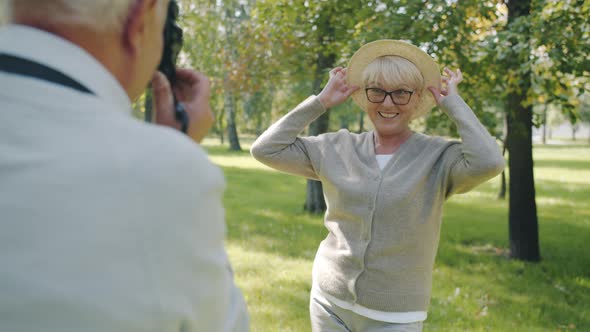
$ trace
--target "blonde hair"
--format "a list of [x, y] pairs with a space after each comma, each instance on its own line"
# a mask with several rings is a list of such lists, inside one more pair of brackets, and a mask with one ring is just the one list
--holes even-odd
[[418, 68], [410, 61], [402, 57], [394, 55], [380, 56], [370, 63], [363, 71], [363, 82], [365, 86], [369, 84], [378, 83], [393, 87], [401, 87], [405, 86], [420, 92], [424, 87], [424, 79]]
[[112, 30], [121, 30], [131, 7], [136, 0], [0, 0], [9, 2], [8, 6], [12, 5], [13, 15], [20, 15], [38, 20], [59, 24], [70, 24], [87, 26], [97, 31]]

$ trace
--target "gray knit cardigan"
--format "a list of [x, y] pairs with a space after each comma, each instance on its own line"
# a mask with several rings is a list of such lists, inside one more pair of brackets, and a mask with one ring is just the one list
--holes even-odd
[[322, 181], [327, 206], [324, 223], [329, 232], [320, 245], [313, 265], [313, 279], [323, 291], [342, 300], [376, 310], [392, 312], [427, 311], [430, 300], [433, 267], [439, 240], [443, 202], [452, 194], [465, 192], [500, 173], [506, 164], [495, 140], [480, 123], [470, 107], [457, 95], [444, 98], [441, 106], [458, 127], [462, 142], [415, 133], [402, 145], [381, 171], [375, 157], [373, 131], [356, 134], [341, 130], [312, 137], [298, 137], [305, 127], [326, 111], [316, 96], [310, 97], [274, 124], [260, 136], [252, 146], [251, 153], [257, 160], [277, 170]]

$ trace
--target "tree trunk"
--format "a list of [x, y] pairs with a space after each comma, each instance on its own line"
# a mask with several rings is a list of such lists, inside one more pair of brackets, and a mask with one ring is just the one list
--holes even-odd
[[498, 194], [498, 199], [501, 200], [505, 200], [506, 193], [507, 189], [506, 184], [506, 173], [504, 169], [501, 174], [501, 185], [500, 190]]
[[324, 200], [322, 183], [319, 181], [311, 180], [307, 179], [306, 201], [304, 207], [305, 211], [318, 214], [323, 213], [326, 209], [325, 198]]
[[509, 95], [508, 106], [509, 104], [508, 119], [509, 136], [508, 142], [510, 178], [509, 191], [509, 225], [511, 257], [518, 259], [530, 261], [539, 261], [540, 257], [538, 233], [538, 225], [535, 196], [535, 188], [533, 171], [532, 142], [531, 132], [532, 124], [532, 107], [523, 107], [521, 103], [526, 95], [513, 92]]
[[[507, 122], [507, 115], [505, 111], [503, 122], [503, 128], [502, 149], [502, 156], [506, 156], [505, 155], [507, 148], [508, 133]], [[500, 189], [498, 195], [498, 199], [504, 200], [506, 195], [506, 172], [504, 169], [501, 174], [501, 180]]]
[[[326, 205], [323, 193], [322, 183], [319, 181], [311, 180], [307, 180], [307, 189], [306, 200], [304, 206], [304, 210], [313, 213], [323, 213], [326, 209]], [[309, 136], [315, 136], [327, 132], [329, 121], [329, 112], [326, 112], [322, 115], [311, 124], [309, 130]]]
[[548, 108], [547, 104], [544, 105], [543, 114], [543, 123], [542, 140], [542, 144], [545, 145], [546, 145], [547, 131], [547, 108]]
[[339, 127], [340, 129], [344, 129], [348, 130], [349, 128], [349, 121], [347, 117], [342, 117], [338, 120], [340, 120], [340, 124]]
[[[229, 150], [234, 151], [241, 151], [235, 120], [236, 116], [235, 89], [235, 85], [230, 81], [229, 72], [226, 72], [232, 69], [230, 66], [225, 73], [224, 82], [225, 93], [224, 98], [224, 109], [226, 116], [226, 125], [228, 138], [230, 146], [229, 145]], [[226, 44], [231, 62], [235, 63], [238, 55], [233, 43], [234, 21], [234, 9], [230, 6], [225, 9], [226, 19]]]
[[225, 110], [227, 125], [227, 131], [229, 143], [230, 144], [229, 149], [232, 151], [242, 151], [240, 144], [237, 132], [236, 124], [235, 119], [236, 115], [235, 106], [235, 98], [232, 93], [233, 92], [227, 91], [224, 97], [225, 101], [224, 106]]
[[578, 129], [578, 128], [577, 124], [575, 124], [571, 126], [572, 130], [572, 140], [575, 141], [576, 141], [576, 133]]
[[[528, 261], [540, 261], [537, 214], [535, 196], [535, 188], [533, 170], [532, 145], [532, 106], [523, 106], [527, 92], [531, 87], [531, 74], [521, 76], [519, 89], [514, 89], [508, 94], [507, 105], [508, 144], [510, 177], [509, 182], [509, 222], [510, 256], [516, 259]], [[530, 0], [512, 0], [508, 2], [509, 16], [509, 24], [519, 17], [528, 16], [530, 11]], [[515, 55], [511, 60], [510, 66], [517, 69], [520, 65], [519, 61], [522, 57]], [[530, 48], [521, 44], [520, 48], [524, 46], [526, 55], [530, 54]], [[529, 34], [526, 30], [523, 34]], [[514, 41], [513, 46], [518, 45]]]
[[[320, 181], [312, 180], [307, 180], [306, 200], [304, 206], [304, 210], [313, 213], [323, 213], [326, 209], [326, 205], [323, 193], [322, 183]], [[311, 124], [309, 128], [309, 136], [315, 136], [327, 132], [329, 121], [329, 112], [326, 112], [322, 115]]]
[[[307, 182], [307, 189], [306, 200], [304, 206], [304, 210], [313, 213], [322, 213], [326, 210], [326, 206], [321, 181], [309, 180]], [[333, 65], [336, 57], [334, 53], [325, 54], [323, 51], [318, 56], [316, 68], [314, 75], [314, 81], [312, 87], [312, 93], [318, 95], [322, 88], [321, 86], [327, 72]], [[327, 111], [311, 124], [309, 130], [309, 136], [315, 136], [327, 132], [329, 124], [329, 111]], [[331, 31], [329, 25], [320, 31]], [[325, 37], [320, 34], [320, 39]], [[324, 19], [327, 25], [327, 18]]]
[[[224, 129], [224, 123], [223, 119], [225, 114], [223, 110], [215, 112], [216, 129], [220, 140], [220, 144], [223, 145], [225, 140]], [[224, 98], [225, 100], [225, 95]]]
[[[498, 195], [498, 199], [503, 200], [505, 200], [507, 188], [506, 185], [506, 173], [504, 169], [501, 174], [501, 180], [500, 189]], [[504, 141], [503, 146], [503, 148], [502, 155], [505, 156], [506, 148], [506, 144]]]

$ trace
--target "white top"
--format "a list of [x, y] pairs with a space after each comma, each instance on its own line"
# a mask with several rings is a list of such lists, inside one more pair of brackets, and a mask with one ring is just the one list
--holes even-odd
[[380, 169], [383, 170], [386, 165], [393, 156], [393, 154], [377, 154], [376, 157], [376, 159], [378, 163]]
[[387, 312], [370, 309], [356, 303], [350, 303], [334, 297], [322, 291], [319, 286], [313, 283], [311, 294], [312, 297], [332, 303], [343, 309], [349, 310], [357, 314], [374, 320], [391, 323], [406, 323], [421, 322], [427, 319], [427, 313], [423, 311], [403, 312]]
[[129, 98], [114, 77], [90, 55], [75, 45], [48, 33], [21, 26], [0, 27], [0, 53], [7, 53], [36, 61], [61, 71], [89, 88], [97, 95], [87, 94], [38, 79], [0, 72], [0, 331], [108, 331], [112, 332], [179, 331], [248, 331], [248, 319], [244, 301], [233, 282], [230, 266], [224, 247], [225, 226], [222, 199], [225, 183], [221, 170], [210, 162], [204, 150], [176, 130], [144, 123], [131, 117]]

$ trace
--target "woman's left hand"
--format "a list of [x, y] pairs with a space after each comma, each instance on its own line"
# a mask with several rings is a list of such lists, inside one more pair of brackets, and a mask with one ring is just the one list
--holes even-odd
[[442, 83], [443, 87], [440, 91], [434, 87], [428, 87], [432, 94], [438, 105], [440, 105], [442, 99], [448, 96], [454, 95], [458, 95], [458, 85], [463, 79], [462, 70], [458, 69], [454, 72], [448, 68], [444, 67], [444, 73], [442, 77]]

